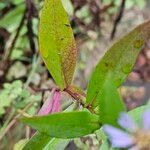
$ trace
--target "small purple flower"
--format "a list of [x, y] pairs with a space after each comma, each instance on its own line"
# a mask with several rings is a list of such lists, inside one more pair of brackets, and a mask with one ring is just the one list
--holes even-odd
[[142, 118], [142, 127], [140, 128], [128, 114], [124, 112], [120, 114], [120, 116], [118, 122], [118, 123], [124, 130], [119, 129], [114, 127], [110, 125], [104, 125], [103, 128], [104, 132], [107, 134], [109, 139], [111, 143], [114, 148], [127, 148], [130, 150], [150, 150], [150, 110], [147, 110], [143, 113]]

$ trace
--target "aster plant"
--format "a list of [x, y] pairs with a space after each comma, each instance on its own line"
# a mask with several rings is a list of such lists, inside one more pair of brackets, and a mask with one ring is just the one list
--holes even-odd
[[149, 150], [150, 148], [150, 110], [147, 110], [143, 112], [141, 120], [141, 124], [139, 125], [135, 122], [133, 118], [130, 117], [127, 113], [123, 112], [120, 115], [119, 120], [118, 118], [118, 123], [122, 129], [117, 128], [110, 125], [104, 125], [103, 128], [104, 131], [108, 136], [111, 143], [114, 148], [126, 148], [130, 150]]
[[[104, 131], [110, 136], [110, 141], [115, 148], [123, 145], [123, 147], [141, 146], [141, 143], [138, 141], [140, 136], [145, 133], [146, 125], [147, 121], [149, 121], [147, 117], [147, 112], [144, 113], [143, 122], [143, 129], [140, 130], [126, 114], [121, 114], [121, 119], [119, 119], [119, 124], [129, 132], [124, 132], [111, 126], [118, 126], [117, 120], [121, 112], [126, 112], [126, 108], [124, 103], [118, 92], [118, 88], [122, 85], [128, 75], [131, 71], [142, 48], [145, 42], [149, 38], [150, 32], [150, 20], [147, 21], [141, 24], [116, 42], [105, 54], [96, 66], [91, 76], [86, 93], [72, 82], [77, 58], [77, 49], [71, 26], [65, 10], [62, 4], [61, 0], [45, 0], [44, 3], [40, 18], [39, 33], [39, 45], [40, 53], [45, 64], [52, 76], [56, 84], [50, 97], [45, 102], [37, 115], [33, 116], [25, 116], [20, 119], [22, 122], [37, 130], [35, 134], [26, 144], [22, 150], [34, 149], [41, 150], [55, 150], [53, 149], [61, 150], [74, 138], [82, 137], [91, 134], [96, 134], [104, 124]], [[61, 105], [61, 97], [63, 93], [71, 99], [73, 99], [71, 106], [64, 110]], [[121, 140], [117, 144], [116, 139], [119, 135], [124, 142], [124, 146]], [[124, 124], [125, 119], [127, 123]], [[129, 127], [125, 125], [130, 124]], [[76, 107], [73, 106], [77, 103]], [[142, 113], [142, 109], [139, 113]], [[137, 119], [140, 116], [136, 116]], [[146, 140], [142, 142], [148, 141]]]

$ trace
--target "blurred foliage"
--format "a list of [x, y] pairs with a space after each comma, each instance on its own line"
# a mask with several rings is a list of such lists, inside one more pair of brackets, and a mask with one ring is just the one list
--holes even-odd
[[[43, 0], [36, 0], [32, 1], [28, 0], [1, 0], [0, 3], [0, 133], [2, 136], [10, 122], [19, 114], [17, 110], [22, 110], [29, 104], [33, 102], [32, 108], [31, 107], [23, 113], [35, 114], [41, 102], [43, 93], [42, 89], [38, 95], [34, 89], [49, 88], [49, 84], [53, 82], [48, 80], [50, 76], [46, 70], [42, 62], [36, 61], [34, 63], [34, 59], [38, 54], [38, 28], [40, 11], [43, 4]], [[113, 23], [121, 4], [121, 0], [99, 0], [100, 4], [98, 6], [95, 0], [91, 1], [87, 0], [62, 0], [65, 8], [69, 15], [76, 39], [79, 39], [83, 41], [88, 38], [94, 38], [102, 34], [99, 33], [103, 30], [103, 23], [105, 23], [109, 20]], [[24, 132], [26, 127], [16, 123], [15, 124], [17, 129], [12, 128], [11, 132], [12, 136], [4, 134], [3, 138], [0, 142], [0, 149], [12, 149], [12, 147], [17, 140], [27, 137]], [[126, 9], [131, 9], [137, 7], [142, 10], [146, 4], [146, 0], [126, 0]], [[89, 141], [85, 142], [86, 140], [78, 139], [74, 141], [79, 149], [89, 149], [90, 145]], [[81, 54], [81, 60], [79, 64], [81, 68], [85, 68], [85, 55]], [[22, 140], [17, 144], [15, 145], [14, 149], [22, 149], [19, 147], [27, 141]], [[96, 137], [92, 137], [92, 145], [96, 145], [96, 149], [98, 146]], [[93, 41], [89, 42], [89, 46], [93, 45]], [[35, 70], [34, 65], [37, 65]], [[19, 133], [19, 136], [15, 136]], [[13, 142], [13, 138], [15, 139]]]
[[[25, 107], [29, 102], [36, 101], [34, 102], [41, 100], [41, 95], [36, 95], [30, 94], [30, 92], [28, 90], [23, 88], [23, 84], [22, 82], [18, 80], [19, 81], [15, 81], [10, 84], [11, 83], [6, 83], [3, 85], [3, 89], [0, 92], [0, 115], [3, 115], [5, 113], [6, 109], [7, 108], [11, 106], [12, 107], [16, 109], [21, 109]], [[33, 115], [35, 112], [36, 111], [33, 111]]]

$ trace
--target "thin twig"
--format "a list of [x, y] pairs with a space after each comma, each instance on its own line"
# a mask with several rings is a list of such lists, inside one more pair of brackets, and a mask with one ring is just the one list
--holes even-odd
[[[17, 118], [18, 118], [23, 114], [24, 116], [24, 112], [34, 104], [31, 104], [36, 102], [31, 102], [30, 104], [25, 107], [22, 111], [20, 109], [19, 113], [21, 113], [15, 116], [17, 117], [14, 117], [14, 118], [7, 126], [2, 132], [1, 130], [0, 137], [0, 141], [3, 137], [15, 123]], [[25, 84], [24, 85], [25, 90], [26, 89], [30, 83], [32, 79], [33, 75], [37, 68], [38, 64], [40, 60], [40, 57], [36, 58], [36, 55], [33, 60], [32, 67], [32, 69]]]
[[24, 83], [24, 88], [27, 88], [32, 80], [33, 76], [36, 71], [40, 61], [40, 56], [37, 57], [36, 54], [33, 58], [32, 69], [29, 74], [28, 77], [28, 78], [25, 84]]
[[36, 102], [35, 101], [30, 103], [21, 111], [21, 113], [16, 115], [14, 118], [6, 127], [1, 133], [0, 136], [0, 142], [5, 135], [16, 122], [19, 117], [23, 115], [25, 111], [26, 111], [32, 106], [34, 106], [32, 105]]
[[25, 134], [26, 139], [30, 139], [30, 134], [31, 128], [28, 126], [26, 126], [26, 136]]
[[26, 13], [26, 9], [25, 11], [22, 18], [20, 23], [16, 32], [16, 34], [11, 44], [11, 46], [8, 52], [8, 54], [6, 54], [4, 59], [5, 61], [9, 59], [12, 53], [18, 38], [21, 30], [23, 26], [26, 16], [25, 17]]
[[21, 30], [23, 26], [25, 18], [25, 15], [26, 11], [25, 11], [22, 18], [20, 23], [16, 32], [16, 34], [11, 44], [11, 46], [7, 51], [6, 49], [6, 53], [5, 53], [3, 61], [1, 61], [0, 65], [0, 69], [3, 70], [3, 73], [0, 77], [0, 83], [3, 83], [5, 81], [6, 77], [7, 74], [10, 67], [10, 65], [12, 65], [10, 60], [10, 56], [11, 56], [16, 43], [19, 36]]
[[48, 89], [40, 88], [30, 87], [33, 91], [38, 92], [43, 92], [52, 91], [52, 88], [46, 88]]
[[0, 135], [3, 131], [7, 126], [14, 116], [15, 112], [15, 109], [12, 109], [9, 114], [7, 118], [0, 131]]
[[33, 53], [36, 53], [36, 48], [34, 40], [33, 24], [32, 20], [33, 18], [35, 8], [33, 3], [32, 0], [28, 0], [24, 1], [26, 2], [27, 11], [26, 15], [27, 21], [27, 34], [30, 45], [30, 47]]
[[111, 33], [110, 40], [112, 40], [115, 36], [115, 32], [116, 34], [117, 27], [121, 20], [124, 12], [125, 6], [125, 1], [127, 0], [122, 0], [121, 4], [118, 15], [117, 16], [114, 22], [114, 25]]

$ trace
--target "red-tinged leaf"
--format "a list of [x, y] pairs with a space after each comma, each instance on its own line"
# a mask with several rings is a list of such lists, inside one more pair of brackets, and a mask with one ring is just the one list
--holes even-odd
[[112, 72], [113, 76], [113, 82], [117, 87], [121, 85], [125, 80], [128, 75], [132, 70], [140, 51], [141, 51], [142, 47], [147, 39], [149, 38], [150, 34], [150, 20], [148, 21], [143, 23], [130, 32], [113, 45], [106, 53], [104, 56], [97, 65], [91, 77], [88, 87], [86, 103], [87, 105], [91, 105], [95, 108], [97, 105], [97, 96], [101, 91], [106, 78], [109, 72]]
[[70, 25], [68, 17], [62, 5], [61, 0], [45, 0], [43, 9], [42, 10], [40, 21], [40, 27], [39, 36], [40, 50], [42, 57], [47, 67], [54, 79], [56, 83], [62, 90], [71, 84], [73, 76], [76, 63], [77, 52], [74, 38], [71, 26]]

